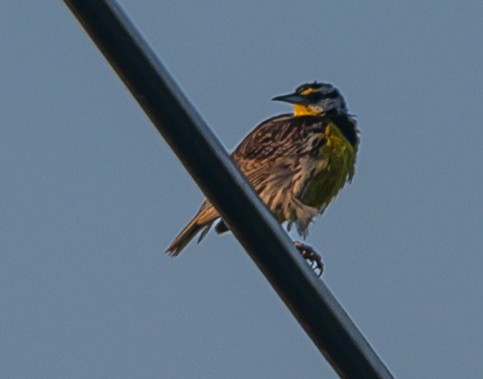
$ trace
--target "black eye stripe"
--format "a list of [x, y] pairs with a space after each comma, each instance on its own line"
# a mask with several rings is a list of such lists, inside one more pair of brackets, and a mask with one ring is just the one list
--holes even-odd
[[312, 102], [316, 102], [322, 99], [323, 97], [323, 95], [319, 92], [313, 92], [306, 95], [306, 97], [307, 99]]
[[316, 102], [324, 98], [334, 99], [340, 97], [340, 95], [338, 91], [334, 89], [334, 90], [324, 94], [319, 92], [313, 92], [306, 95], [304, 96], [311, 102]]

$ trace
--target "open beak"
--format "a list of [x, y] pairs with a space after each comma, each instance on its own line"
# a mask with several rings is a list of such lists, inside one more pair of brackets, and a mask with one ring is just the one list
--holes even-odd
[[271, 99], [274, 101], [280, 101], [289, 103], [294, 104], [303, 104], [303, 105], [307, 104], [307, 99], [304, 97], [298, 94], [294, 93], [291, 94], [278, 96]]

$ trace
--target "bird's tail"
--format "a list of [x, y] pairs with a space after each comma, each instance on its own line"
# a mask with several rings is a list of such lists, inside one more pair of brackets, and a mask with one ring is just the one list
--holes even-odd
[[202, 230], [198, 243], [205, 237], [210, 228], [213, 223], [219, 216], [215, 209], [211, 206], [207, 207], [202, 207], [198, 213], [193, 218], [183, 229], [165, 251], [167, 254], [173, 257], [177, 256], [192, 239]]

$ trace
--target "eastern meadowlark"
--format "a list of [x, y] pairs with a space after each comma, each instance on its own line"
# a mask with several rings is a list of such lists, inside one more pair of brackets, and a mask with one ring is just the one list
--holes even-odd
[[[261, 123], [240, 143], [231, 156], [235, 163], [276, 218], [281, 223], [288, 222], [288, 230], [293, 224], [301, 237], [306, 238], [309, 225], [316, 215], [321, 215], [343, 186], [353, 178], [359, 139], [355, 118], [349, 114], [345, 101], [339, 90], [330, 84], [314, 82], [300, 85], [293, 93], [276, 97], [271, 100], [288, 102], [294, 105], [293, 113], [275, 116]], [[206, 198], [198, 212], [194, 217], [169, 246], [166, 252], [176, 257], [198, 232], [201, 232], [198, 242], [202, 240], [213, 224], [221, 216]], [[294, 243], [304, 257], [316, 264], [322, 270], [321, 258], [307, 245], [298, 242]], [[222, 219], [216, 226], [216, 231], [220, 233], [229, 230]]]

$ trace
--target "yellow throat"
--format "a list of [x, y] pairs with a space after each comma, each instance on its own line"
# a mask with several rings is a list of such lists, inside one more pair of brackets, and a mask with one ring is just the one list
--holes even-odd
[[[321, 112], [312, 107], [300, 104], [295, 104], [294, 107], [294, 115], [297, 116], [305, 116], [310, 115], [315, 116], [319, 114]], [[305, 96], [315, 91], [313, 88], [309, 88], [307, 89], [300, 94], [304, 96]]]
[[315, 109], [314, 109], [309, 106], [307, 106], [299, 104], [295, 104], [294, 106], [294, 110], [293, 112], [295, 116], [303, 116], [310, 115], [314, 116], [319, 114], [320, 112]]

